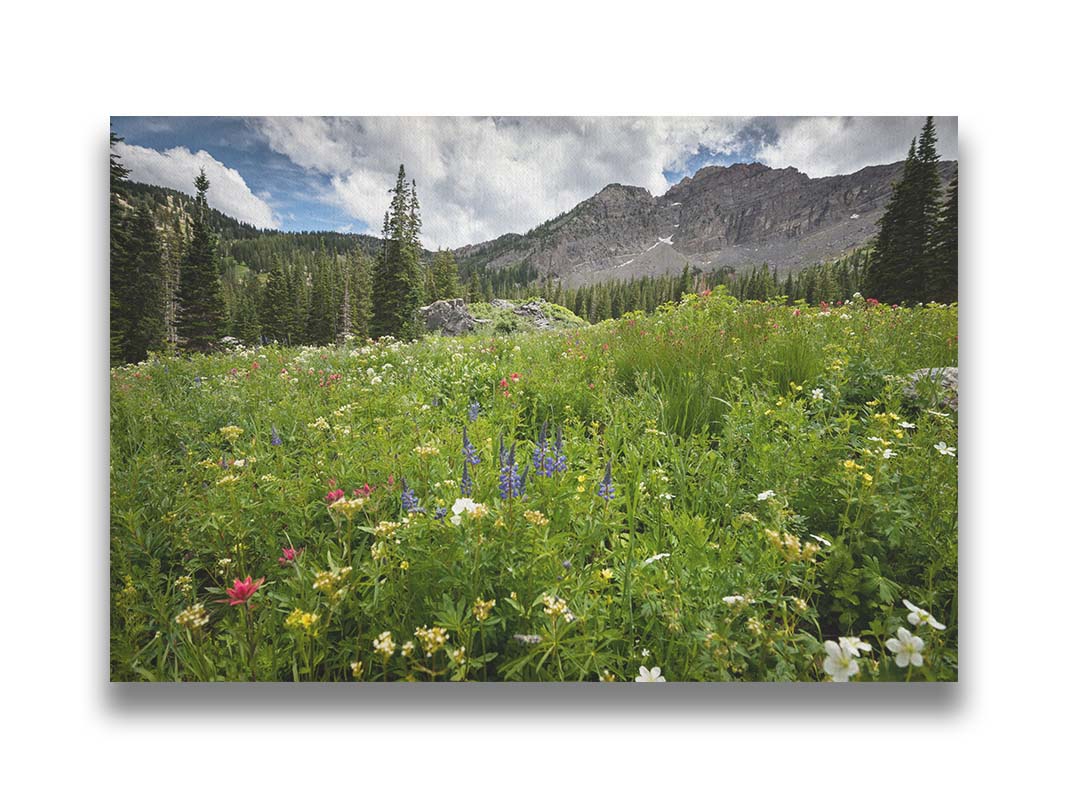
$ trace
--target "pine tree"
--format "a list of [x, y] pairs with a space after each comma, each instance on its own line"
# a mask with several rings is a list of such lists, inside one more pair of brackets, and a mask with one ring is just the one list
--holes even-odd
[[421, 226], [418, 202], [413, 187], [409, 189], [403, 165], [399, 169], [396, 185], [391, 192], [393, 197], [383, 225], [382, 237], [384, 241], [376, 266], [373, 285], [374, 313], [371, 323], [371, 335], [377, 337], [388, 335], [406, 339], [415, 338], [420, 332], [415, 310], [420, 306], [424, 279], [419, 259], [421, 248], [419, 237]]
[[941, 207], [937, 225], [934, 235], [933, 260], [929, 283], [929, 299], [948, 304], [958, 301], [958, 172], [950, 183], [945, 201]]
[[362, 340], [366, 339], [369, 335], [371, 321], [373, 314], [373, 271], [371, 263], [362, 251], [358, 251], [354, 254], [351, 275], [351, 292], [354, 299], [353, 308], [353, 335]]
[[289, 302], [288, 283], [285, 271], [279, 262], [275, 262], [268, 275], [260, 306], [260, 318], [263, 324], [263, 334], [270, 339], [284, 343], [289, 343], [285, 324], [285, 309]]
[[906, 159], [901, 180], [895, 184], [889, 202], [881, 219], [868, 274], [867, 294], [888, 303], [916, 303], [929, 299], [927, 283], [933, 264], [933, 244], [938, 215], [939, 178], [936, 145], [937, 139], [932, 117], [928, 117], [918, 143], [913, 140]]
[[435, 255], [429, 271], [432, 275], [432, 282], [433, 293], [426, 296], [426, 302], [442, 299], [452, 299], [459, 296], [458, 281], [458, 269], [452, 251], [439, 251]]
[[259, 343], [262, 332], [262, 327], [260, 323], [258, 309], [260, 302], [260, 283], [257, 275], [248, 272], [236, 287], [234, 298], [235, 305], [232, 316], [231, 331], [232, 335], [248, 345], [255, 345]]
[[211, 349], [218, 337], [225, 310], [223, 301], [216, 241], [208, 222], [206, 192], [210, 185], [202, 169], [195, 183], [197, 191], [192, 223], [192, 238], [183, 263], [179, 293], [178, 335], [187, 348], [194, 351], [205, 352]]
[[141, 361], [151, 352], [163, 349], [165, 338], [162, 256], [159, 238], [153, 217], [147, 208], [140, 208], [134, 217], [130, 232], [127, 248], [129, 270], [125, 288], [128, 293], [121, 301], [129, 324], [124, 355], [125, 361]]
[[124, 210], [126, 203], [125, 181], [130, 171], [121, 164], [120, 158], [114, 151], [115, 144], [124, 140], [111, 132], [110, 137], [110, 255], [110, 339], [111, 361], [117, 364], [122, 362], [129, 325], [125, 317], [120, 298], [124, 289], [122, 285], [128, 267], [126, 219]]

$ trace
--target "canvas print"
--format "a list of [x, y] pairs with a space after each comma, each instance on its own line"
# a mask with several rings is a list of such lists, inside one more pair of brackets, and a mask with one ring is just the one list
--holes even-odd
[[958, 165], [956, 117], [280, 117], [112, 117], [110, 123], [110, 673], [112, 681], [437, 682], [853, 682], [958, 680]]

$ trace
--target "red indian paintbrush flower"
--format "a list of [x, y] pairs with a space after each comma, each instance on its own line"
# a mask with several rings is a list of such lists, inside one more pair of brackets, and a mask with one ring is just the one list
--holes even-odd
[[251, 597], [261, 586], [264, 582], [266, 578], [261, 578], [254, 581], [247, 575], [245, 580], [241, 581], [235, 578], [233, 589], [226, 589], [226, 593], [230, 598], [229, 604], [232, 606], [246, 603]]
[[345, 495], [344, 490], [340, 489], [338, 489], [328, 492], [325, 498], [327, 504], [332, 504], [338, 500], [342, 499]]
[[283, 547], [282, 550], [282, 556], [278, 558], [279, 564], [284, 565], [292, 563], [304, 551], [304, 547], [299, 549]]

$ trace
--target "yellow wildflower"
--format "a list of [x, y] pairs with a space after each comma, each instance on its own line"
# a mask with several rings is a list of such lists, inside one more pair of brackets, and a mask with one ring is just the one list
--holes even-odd
[[338, 602], [344, 595], [347, 588], [343, 584], [352, 569], [351, 565], [328, 571], [320, 571], [316, 573], [316, 578], [313, 584], [313, 588], [322, 592], [327, 595], [331, 602]]
[[175, 619], [176, 623], [191, 630], [193, 630], [203, 627], [209, 620], [208, 615], [202, 603], [198, 603], [185, 609], [177, 615]]
[[242, 428], [232, 425], [228, 425], [219, 429], [219, 433], [226, 439], [232, 443], [244, 432]]
[[447, 643], [449, 636], [447, 632], [444, 628], [436, 627], [431, 628], [421, 627], [416, 629], [415, 635], [421, 644], [426, 655], [432, 655], [442, 648]]
[[484, 600], [479, 596], [475, 601], [473, 607], [473, 613], [476, 619], [483, 622], [487, 620], [496, 603], [496, 599]]
[[355, 514], [363, 508], [367, 500], [362, 497], [342, 497], [334, 502], [329, 506], [329, 510], [339, 513], [347, 519], [351, 520]]
[[541, 512], [533, 510], [528, 510], [524, 512], [524, 517], [527, 521], [536, 526], [541, 527], [548, 525], [548, 520]]
[[374, 651], [380, 655], [386, 662], [395, 652], [397, 645], [393, 639], [391, 631], [384, 631], [373, 640], [373, 645]]
[[293, 628], [302, 628], [306, 631], [310, 631], [319, 619], [318, 613], [306, 612], [299, 608], [295, 608], [287, 617], [285, 621], [285, 626]]

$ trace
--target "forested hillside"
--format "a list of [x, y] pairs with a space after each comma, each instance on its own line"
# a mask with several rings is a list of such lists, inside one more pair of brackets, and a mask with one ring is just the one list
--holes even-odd
[[[703, 268], [682, 259], [676, 270], [642, 275], [619, 269], [592, 283], [575, 282], [539, 272], [527, 256], [506, 264], [499, 253], [545, 239], [569, 213], [543, 224], [524, 237], [510, 236], [457, 252], [429, 252], [421, 244], [421, 212], [414, 181], [409, 181], [401, 165], [380, 237], [332, 232], [285, 232], [261, 230], [228, 217], [207, 205], [207, 179], [201, 175], [197, 196], [126, 180], [127, 171], [113, 152], [111, 164], [111, 206], [112, 360], [116, 363], [142, 360], [148, 352], [177, 348], [208, 350], [226, 335], [248, 343], [265, 341], [315, 345], [387, 335], [408, 339], [421, 335], [416, 309], [435, 300], [462, 297], [470, 302], [540, 296], [593, 323], [635, 311], [651, 312], [661, 305], [723, 284], [736, 298], [836, 303], [859, 293], [886, 303], [954, 302], [958, 294], [958, 176], [942, 186], [947, 163], [939, 161], [933, 120], [929, 120], [899, 170], [873, 236], [841, 256], [800, 268], [783, 270], [751, 260]], [[751, 168], [731, 177], [730, 192], [739, 192], [738, 180], [766, 181], [767, 170]], [[699, 182], [724, 181], [724, 173], [700, 173], [696, 183], [679, 184], [679, 198]], [[632, 187], [611, 186], [599, 195], [610, 199]], [[673, 237], [666, 237], [651, 249], [668, 250]]]

